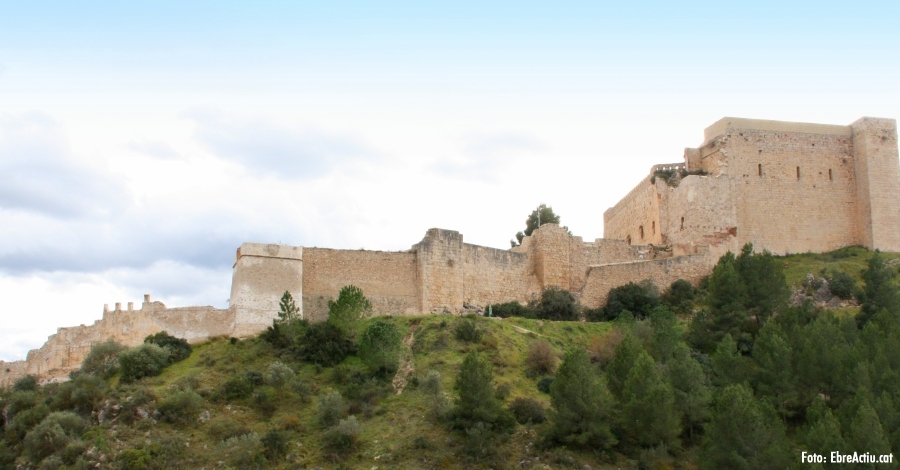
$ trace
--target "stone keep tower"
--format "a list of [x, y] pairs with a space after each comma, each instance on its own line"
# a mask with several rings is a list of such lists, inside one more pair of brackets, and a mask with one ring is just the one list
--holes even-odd
[[272, 244], [245, 243], [237, 250], [234, 267], [230, 305], [235, 315], [235, 324], [232, 336], [241, 337], [256, 335], [270, 325], [279, 312], [279, 302], [284, 292], [289, 291], [293, 297], [302, 317], [303, 271], [303, 247]]

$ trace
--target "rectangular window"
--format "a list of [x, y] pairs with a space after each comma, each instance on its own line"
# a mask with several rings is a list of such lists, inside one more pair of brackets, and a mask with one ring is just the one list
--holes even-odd
[[800, 170], [800, 166], [796, 167], [796, 172], [797, 180], [800, 180], [801, 175]]
[[828, 170], [829, 180], [832, 181], [833, 181], [833, 174], [832, 169], [830, 169]]

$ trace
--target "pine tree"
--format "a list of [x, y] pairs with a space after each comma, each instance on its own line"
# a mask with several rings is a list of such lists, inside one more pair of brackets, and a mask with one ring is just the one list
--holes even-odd
[[743, 248], [741, 254], [736, 258], [735, 266], [747, 290], [747, 307], [751, 308], [757, 316], [759, 322], [763, 322], [779, 309], [787, 304], [790, 292], [781, 266], [771, 253], [767, 251], [753, 255], [753, 245], [748, 243]]
[[632, 367], [640, 352], [642, 352], [643, 348], [640, 342], [634, 335], [627, 333], [626, 335], [616, 348], [612, 359], [607, 367], [606, 373], [609, 384], [609, 390], [617, 399], [621, 400], [625, 382]]
[[360, 288], [352, 285], [349, 285], [342, 288], [337, 299], [333, 301], [328, 302], [329, 311], [328, 322], [339, 328], [345, 334], [352, 334], [359, 321], [371, 315], [372, 310], [372, 306], [370, 302], [365, 296]]
[[709, 405], [711, 398], [711, 391], [708, 378], [704, 373], [702, 365], [691, 356], [689, 348], [682, 343], [678, 345], [673, 359], [667, 363], [667, 368], [669, 379], [673, 389], [675, 408], [684, 418], [684, 425], [688, 430], [690, 441], [694, 441], [693, 429], [709, 419]]
[[868, 322], [876, 314], [883, 310], [894, 316], [900, 315], [900, 289], [893, 282], [894, 270], [887, 266], [881, 253], [877, 250], [869, 260], [867, 269], [863, 271], [862, 275], [865, 285], [861, 312], [857, 317], [857, 322], [861, 326]]
[[777, 469], [791, 468], [793, 457], [789, 450], [783, 424], [772, 407], [755, 399], [750, 388], [743, 384], [727, 386], [715, 397], [712, 417], [705, 429], [705, 441], [701, 450], [701, 467], [706, 470], [732, 469], [736, 470]]
[[[825, 456], [836, 450], [848, 449], [842, 436], [839, 422], [821, 397], [817, 397], [811, 406], [807, 408], [806, 413], [807, 424], [804, 434], [804, 443], [809, 452]], [[847, 464], [833, 464], [827, 461], [821, 467], [829, 470], [845, 467]]]
[[723, 386], [743, 383], [749, 379], [749, 366], [747, 358], [741, 355], [737, 348], [737, 345], [730, 334], [726, 334], [717, 347], [715, 352], [711, 357], [714, 384], [718, 386]]
[[279, 304], [280, 310], [278, 314], [279, 320], [282, 323], [292, 323], [294, 320], [299, 319], [299, 309], [296, 305], [294, 300], [290, 292], [286, 290], [282, 296]]
[[772, 320], [765, 325], [758, 336], [753, 349], [753, 357], [758, 367], [756, 388], [761, 396], [769, 398], [784, 421], [788, 417], [790, 409], [797, 402], [796, 383], [796, 378], [793, 372], [792, 361], [792, 350], [780, 326]]
[[555, 380], [551, 386], [552, 409], [550, 415], [553, 437], [556, 441], [573, 446], [607, 449], [617, 443], [610, 429], [610, 418], [613, 404], [613, 400], [602, 378], [598, 376], [590, 362], [588, 353], [579, 347], [568, 352], [558, 369]]
[[[890, 453], [891, 449], [889, 445], [877, 414], [869, 403], [864, 403], [859, 408], [851, 424], [848, 439], [848, 443], [853, 451], [877, 455]], [[878, 468], [875, 464], [860, 464], [857, 468], [873, 469]]]
[[632, 441], [643, 447], [662, 446], [672, 447], [680, 431], [680, 415], [676, 412], [673, 392], [669, 383], [664, 380], [652, 358], [645, 352], [641, 350], [625, 383], [623, 394], [621, 423], [624, 430]]
[[508, 411], [503, 408], [501, 402], [496, 398], [494, 385], [492, 368], [490, 362], [475, 351], [471, 351], [466, 356], [460, 368], [456, 381], [456, 387], [459, 392], [453, 413], [456, 427], [460, 429], [470, 429], [480, 422], [496, 430], [508, 430], [514, 425], [515, 421]]
[[651, 324], [653, 328], [653, 333], [651, 338], [650, 351], [654, 359], [659, 362], [664, 363], [668, 362], [673, 356], [677, 347], [681, 343], [683, 333], [678, 323], [674, 313], [666, 306], [659, 306], [651, 311], [650, 316]]

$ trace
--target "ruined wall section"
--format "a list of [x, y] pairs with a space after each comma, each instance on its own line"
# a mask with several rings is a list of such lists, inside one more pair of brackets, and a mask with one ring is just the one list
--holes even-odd
[[898, 161], [898, 149], [896, 121], [891, 119], [863, 118], [852, 124], [854, 165], [856, 180], [858, 238], [860, 242], [869, 248], [900, 252], [900, 209], [897, 204], [900, 197], [900, 161]]
[[[235, 326], [233, 336], [244, 337], [254, 336], [271, 325], [280, 310], [279, 302], [285, 290], [290, 292], [294, 299], [301, 299], [303, 295], [302, 287], [303, 279], [303, 247], [273, 244], [245, 243], [237, 250], [234, 265], [230, 305], [235, 312]], [[302, 303], [297, 303], [303, 315]]]
[[145, 301], [140, 310], [121, 310], [121, 303], [112, 311], [105, 309], [102, 318], [91, 325], [61, 328], [40, 348], [30, 351], [25, 361], [0, 362], [0, 386], [9, 386], [24, 375], [35, 375], [42, 381], [62, 380], [79, 367], [93, 344], [111, 339], [130, 347], [140, 345], [147, 336], [163, 331], [177, 337], [184, 338], [192, 343], [203, 341], [215, 336], [231, 336], [235, 325], [235, 312], [206, 306], [200, 307], [167, 308], [162, 302], [149, 302], [149, 296], [145, 296]]
[[584, 287], [581, 292], [580, 301], [583, 306], [590, 308], [597, 308], [605, 305], [609, 292], [614, 288], [632, 282], [640, 282], [647, 279], [651, 280], [661, 290], [665, 289], [675, 280], [684, 279], [696, 285], [704, 276], [708, 275], [716, 260], [706, 254], [683, 256], [659, 259], [608, 264], [589, 267]]
[[625, 240], [633, 244], [652, 244], [657, 245], [662, 243], [662, 234], [659, 218], [659, 197], [656, 185], [650, 182], [650, 177], [644, 179], [614, 206], [604, 211], [604, 238], [611, 239]]
[[353, 250], [343, 250], [319, 248], [305, 248], [303, 254], [304, 270], [302, 288], [302, 300], [305, 317], [311, 321], [321, 321], [327, 319], [329, 301], [337, 298], [341, 289], [349, 284], [359, 287], [373, 306], [373, 315], [414, 315], [419, 313], [417, 278], [417, 264], [416, 253], [412, 251], [396, 252]]
[[[726, 130], [724, 148], [729, 160], [728, 177], [733, 181], [731, 186], [737, 219], [737, 237], [740, 244], [751, 242], [757, 250], [766, 249], [777, 254], [830, 251], [841, 247], [860, 243], [856, 230], [858, 213], [852, 137], [848, 126], [813, 126], [801, 128], [804, 132], [778, 129], [775, 123], [765, 130], [745, 127], [767, 127], [751, 120], [745, 126], [741, 121]], [[792, 129], [785, 123], [785, 129]]]

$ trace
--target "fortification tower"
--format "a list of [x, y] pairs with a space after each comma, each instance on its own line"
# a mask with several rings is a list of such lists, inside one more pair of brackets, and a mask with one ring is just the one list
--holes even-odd
[[230, 307], [234, 312], [235, 323], [232, 335], [238, 337], [251, 336], [265, 330], [277, 316], [281, 296], [286, 290], [293, 296], [302, 316], [303, 251], [302, 247], [273, 244], [243, 243], [236, 253], [230, 301]]

